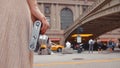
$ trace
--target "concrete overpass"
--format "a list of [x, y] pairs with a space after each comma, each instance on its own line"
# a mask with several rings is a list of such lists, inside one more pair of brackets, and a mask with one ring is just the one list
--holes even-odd
[[65, 40], [71, 39], [71, 35], [77, 33], [77, 29], [78, 27], [82, 27], [83, 28], [83, 32], [81, 33], [90, 33], [94, 35], [93, 37], [95, 38], [107, 32], [120, 27], [120, 0], [96, 0], [96, 1], [92, 6], [88, 7], [88, 9], [83, 13], [84, 14], [80, 16], [71, 26], [66, 29], [64, 35], [65, 33]]

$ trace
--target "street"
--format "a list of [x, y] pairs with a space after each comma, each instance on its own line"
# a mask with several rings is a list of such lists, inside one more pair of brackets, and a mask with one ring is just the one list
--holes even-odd
[[116, 50], [115, 52], [111, 53], [110, 53], [106, 51], [104, 51], [104, 52], [100, 54], [96, 51], [93, 52], [95, 53], [88, 53], [88, 51], [83, 51], [85, 52], [79, 53], [79, 54], [75, 52], [74, 54], [65, 54], [57, 53], [50, 55], [39, 55], [35, 54], [34, 57], [34, 68], [120, 68], [120, 50]]

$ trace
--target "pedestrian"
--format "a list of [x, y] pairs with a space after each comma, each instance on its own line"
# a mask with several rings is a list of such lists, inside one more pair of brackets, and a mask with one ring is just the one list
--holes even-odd
[[116, 44], [113, 40], [113, 45], [112, 49], [114, 52], [114, 50], [116, 46]]
[[91, 38], [88, 42], [89, 46], [89, 54], [90, 52], [93, 53], [93, 49], [95, 41], [92, 39]]
[[41, 33], [44, 34], [48, 28], [49, 27], [49, 23], [47, 21], [45, 17], [38, 8], [37, 5], [37, 1], [35, 0], [0, 0], [0, 68], [33, 68], [33, 52], [28, 49], [29, 43], [31, 36], [33, 21], [38, 20], [40, 20], [42, 23]]
[[71, 44], [68, 40], [66, 43], [66, 48], [71, 48]]
[[114, 45], [112, 40], [109, 40], [107, 44], [108, 48], [110, 52], [113, 52], [113, 45]]
[[103, 49], [103, 44], [99, 39], [97, 42], [98, 53], [102, 53]]

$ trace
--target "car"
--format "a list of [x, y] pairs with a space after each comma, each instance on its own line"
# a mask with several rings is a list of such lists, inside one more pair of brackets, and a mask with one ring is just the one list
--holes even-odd
[[51, 48], [52, 51], [62, 52], [62, 49], [65, 47], [63, 45], [55, 44], [57, 43], [52, 43]]
[[[52, 42], [50, 48], [52, 51], [62, 52], [62, 49], [65, 47], [62, 45], [60, 45]], [[48, 47], [44, 44], [39, 47], [42, 49], [46, 49]]]

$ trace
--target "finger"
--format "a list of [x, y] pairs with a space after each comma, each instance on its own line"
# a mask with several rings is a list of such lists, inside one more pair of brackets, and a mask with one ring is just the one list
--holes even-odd
[[44, 23], [41, 29], [41, 33], [44, 34], [48, 28], [49, 27], [45, 24]]
[[41, 33], [44, 34], [48, 28], [49, 27], [49, 23], [45, 20], [43, 20], [42, 23]]
[[43, 33], [45, 33], [47, 31], [48, 27], [48, 25], [45, 25], [44, 30], [43, 28]]
[[41, 29], [41, 34], [44, 34], [44, 31], [43, 33], [45, 26], [43, 23]]

